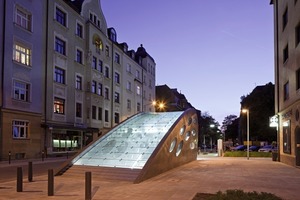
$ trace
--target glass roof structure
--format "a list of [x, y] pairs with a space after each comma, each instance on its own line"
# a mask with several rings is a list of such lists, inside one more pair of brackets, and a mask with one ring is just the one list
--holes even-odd
[[125, 121], [113, 129], [81, 153], [72, 161], [74, 165], [81, 165], [96, 166], [125, 168], [138, 169], [142, 169], [154, 151], [172, 126], [179, 118], [183, 114], [182, 110], [178, 112], [140, 113]]

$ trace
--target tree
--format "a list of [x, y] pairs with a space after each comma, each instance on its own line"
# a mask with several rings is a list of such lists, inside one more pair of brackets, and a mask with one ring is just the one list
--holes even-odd
[[222, 123], [222, 127], [221, 128], [225, 142], [226, 140], [230, 140], [234, 141], [237, 137], [238, 139], [238, 134], [239, 118], [235, 115], [229, 115], [228, 117], [227, 115]]
[[[269, 126], [269, 118], [275, 114], [274, 103], [274, 84], [270, 83], [263, 86], [257, 86], [249, 95], [241, 97], [241, 109], [245, 108], [249, 110], [249, 114], [250, 136], [250, 140], [255, 141], [255, 140], [260, 141], [267, 141], [269, 142], [276, 141], [276, 129]], [[240, 118], [241, 130], [240, 134], [244, 141], [246, 137], [246, 129], [247, 123], [245, 114], [241, 114]]]
[[[213, 143], [220, 137], [220, 133], [218, 127], [219, 127], [219, 123], [210, 115], [206, 112], [204, 112], [201, 116], [199, 122], [200, 120], [200, 124], [199, 141], [199, 145], [203, 144], [210, 145], [210, 139], [212, 139]], [[208, 139], [204, 141], [204, 138], [210, 138]]]

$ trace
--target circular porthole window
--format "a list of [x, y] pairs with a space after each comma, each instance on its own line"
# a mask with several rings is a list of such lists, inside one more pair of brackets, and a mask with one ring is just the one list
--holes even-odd
[[196, 130], [194, 128], [191, 132], [192, 136], [196, 136]]
[[197, 118], [193, 118], [193, 123], [196, 124], [197, 124]]
[[183, 135], [185, 131], [186, 127], [184, 124], [180, 130], [180, 135]]
[[185, 136], [185, 140], [188, 141], [191, 135], [191, 133], [192, 132], [188, 131]]
[[195, 149], [195, 145], [196, 147], [195, 142], [191, 142], [190, 145], [190, 149], [193, 149], [191, 150]]
[[171, 143], [169, 149], [170, 154], [174, 149], [176, 145], [177, 141], [177, 140], [178, 139], [174, 138]]
[[179, 156], [180, 152], [181, 153], [183, 145], [183, 141], [181, 141], [178, 146], [176, 152], [176, 156]]

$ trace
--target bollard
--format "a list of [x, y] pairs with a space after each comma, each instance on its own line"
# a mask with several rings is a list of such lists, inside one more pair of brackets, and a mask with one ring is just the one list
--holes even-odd
[[42, 151], [42, 161], [44, 161], [44, 151]]
[[22, 192], [23, 190], [23, 180], [22, 167], [18, 167], [17, 170], [17, 192]]
[[9, 155], [8, 159], [10, 165], [11, 163], [11, 151], [9, 151], [9, 154], [8, 157]]
[[53, 169], [49, 169], [48, 172], [48, 196], [53, 196], [54, 194], [54, 182]]
[[33, 173], [32, 162], [30, 162], [32, 161], [28, 162], [28, 181], [31, 182], [32, 182]]
[[91, 187], [92, 189], [92, 181], [91, 181], [92, 179], [91, 172], [86, 172], [85, 175], [85, 200], [91, 200], [92, 198], [92, 192]]

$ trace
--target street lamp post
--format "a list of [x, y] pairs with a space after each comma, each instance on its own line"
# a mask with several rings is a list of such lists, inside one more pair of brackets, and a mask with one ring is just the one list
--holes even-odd
[[242, 111], [243, 113], [247, 113], [247, 158], [249, 161], [249, 110], [247, 109], [243, 109]]

